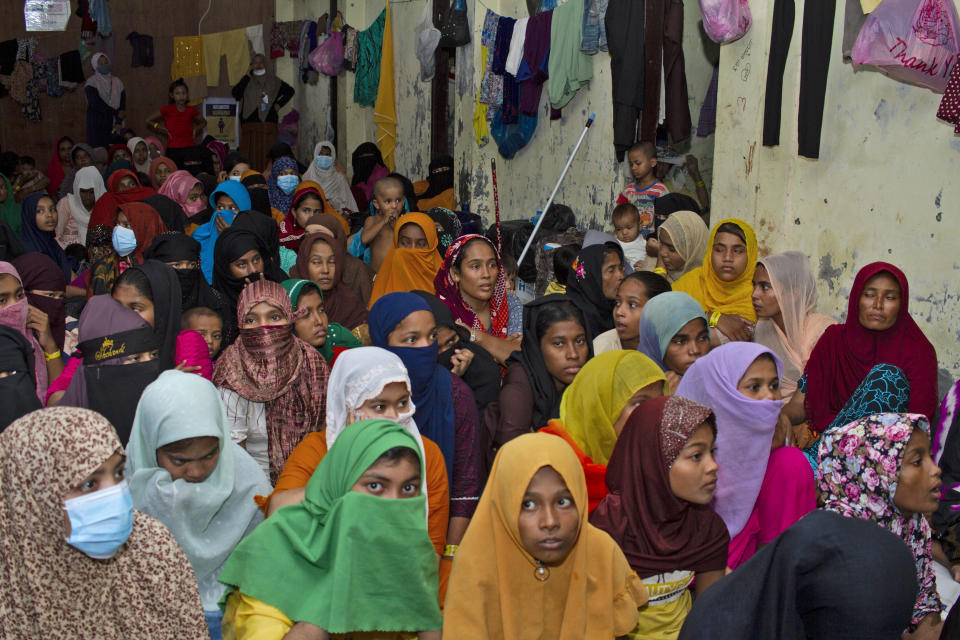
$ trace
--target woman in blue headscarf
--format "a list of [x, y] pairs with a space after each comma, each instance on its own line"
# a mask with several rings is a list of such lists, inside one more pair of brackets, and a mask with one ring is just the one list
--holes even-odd
[[290, 157], [282, 157], [273, 162], [268, 183], [268, 190], [271, 207], [277, 210], [284, 216], [290, 211], [293, 194], [300, 182], [298, 161]]
[[706, 317], [699, 303], [688, 294], [681, 292], [666, 292], [651, 299], [644, 307], [640, 319], [638, 337], [638, 350], [648, 356], [664, 370], [671, 394], [675, 392], [683, 375], [696, 360], [709, 352], [711, 347], [709, 329]]
[[219, 184], [209, 196], [209, 201], [214, 213], [209, 221], [197, 227], [190, 236], [201, 244], [200, 260], [202, 273], [209, 284], [213, 284], [214, 258], [214, 249], [219, 233], [231, 225], [236, 214], [242, 211], [251, 210], [251, 199], [246, 189], [240, 182], [228, 180]]

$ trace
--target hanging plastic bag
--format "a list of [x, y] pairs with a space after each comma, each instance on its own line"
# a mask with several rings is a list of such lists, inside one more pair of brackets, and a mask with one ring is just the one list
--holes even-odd
[[718, 43], [727, 43], [735, 41], [743, 37], [750, 28], [752, 21], [748, 0], [699, 0], [701, 10], [704, 30], [711, 39]]
[[344, 57], [344, 51], [343, 34], [338, 31], [331, 31], [326, 39], [309, 54], [308, 60], [311, 66], [317, 71], [329, 76], [338, 76], [343, 67]]
[[416, 55], [420, 63], [420, 81], [427, 82], [432, 80], [435, 70], [435, 52], [441, 37], [440, 31], [433, 26], [431, 15], [433, 3], [428, 1], [424, 7], [420, 22], [415, 30], [417, 36]]
[[957, 58], [960, 35], [957, 30], [958, 17], [952, 0], [884, 0], [868, 17], [856, 40], [851, 55], [854, 65], [874, 65], [894, 79], [926, 87], [938, 93], [943, 93]]
[[471, 40], [465, 1], [463, 0], [456, 0], [455, 4], [452, 5], [441, 27], [441, 37], [439, 43], [439, 47], [454, 48], [468, 44]]

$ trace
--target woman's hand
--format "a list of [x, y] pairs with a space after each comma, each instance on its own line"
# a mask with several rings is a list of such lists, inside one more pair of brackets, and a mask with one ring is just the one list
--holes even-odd
[[754, 324], [750, 321], [737, 315], [727, 314], [722, 314], [717, 324], [717, 328], [732, 341], [741, 341], [748, 342], [752, 340]]
[[187, 366], [187, 360], [185, 360], [176, 365], [175, 370], [184, 372], [189, 373], [195, 373], [199, 374], [202, 368], [201, 366]]
[[218, 212], [215, 218], [215, 225], [218, 233], [222, 233], [226, 229], [230, 226], [229, 225]]
[[50, 354], [54, 353], [58, 351], [58, 347], [52, 335], [50, 327], [49, 318], [47, 314], [34, 306], [28, 304], [28, 313], [26, 327], [34, 332], [39, 342], [45, 353]]
[[784, 446], [793, 446], [793, 428], [787, 416], [780, 412], [771, 444], [771, 451]]
[[474, 357], [474, 353], [468, 349], [455, 349], [451, 361], [453, 366], [451, 370], [455, 375], [462, 377], [468, 368]]

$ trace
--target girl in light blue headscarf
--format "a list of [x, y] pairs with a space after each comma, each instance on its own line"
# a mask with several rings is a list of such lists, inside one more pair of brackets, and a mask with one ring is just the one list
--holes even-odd
[[208, 284], [213, 284], [214, 248], [221, 229], [230, 226], [238, 212], [251, 210], [251, 200], [248, 192], [241, 182], [228, 180], [219, 184], [209, 196], [209, 201], [214, 213], [209, 221], [197, 227], [191, 235], [193, 239], [197, 240], [201, 245], [200, 257], [201, 269]]
[[711, 347], [707, 319], [700, 304], [688, 294], [681, 292], [667, 292], [656, 296], [648, 301], [644, 307], [640, 319], [638, 337], [638, 350], [648, 356], [664, 370], [672, 392], [676, 390], [681, 377], [696, 359], [708, 353]]

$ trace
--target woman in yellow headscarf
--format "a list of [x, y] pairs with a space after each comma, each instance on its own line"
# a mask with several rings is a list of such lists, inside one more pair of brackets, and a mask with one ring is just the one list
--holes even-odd
[[620, 431], [635, 406], [648, 399], [669, 394], [664, 372], [652, 359], [637, 351], [617, 350], [598, 355], [588, 361], [564, 392], [561, 401], [558, 420], [552, 420], [540, 431], [564, 438], [580, 460], [585, 472], [591, 511], [608, 492], [604, 478], [607, 464]]
[[757, 319], [751, 298], [753, 289], [752, 281], [758, 257], [758, 246], [754, 230], [743, 220], [732, 218], [721, 221], [712, 229], [702, 266], [689, 272], [673, 283], [673, 291], [683, 291], [698, 301], [708, 315], [710, 328], [716, 328], [729, 340], [750, 341], [754, 324]]
[[436, 226], [431, 218], [424, 213], [412, 212], [402, 216], [396, 221], [394, 229], [394, 243], [381, 266], [374, 281], [369, 304], [370, 308], [381, 297], [389, 293], [422, 290], [433, 293], [435, 276], [443, 264], [443, 260], [437, 250], [438, 240]]
[[548, 638], [560, 640], [625, 636], [637, 626], [638, 608], [647, 602], [647, 593], [613, 538], [587, 522], [587, 493], [583, 474], [572, 450], [559, 439], [542, 434], [524, 434], [508, 442], [499, 451], [480, 502], [456, 554], [445, 602], [443, 636], [460, 640], [486, 640], [490, 638]]

